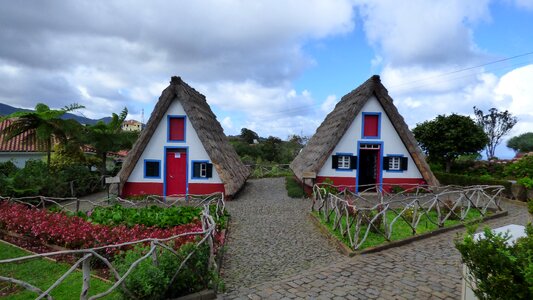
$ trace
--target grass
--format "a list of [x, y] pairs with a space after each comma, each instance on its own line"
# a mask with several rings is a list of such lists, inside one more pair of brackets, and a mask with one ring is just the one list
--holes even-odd
[[302, 187], [293, 176], [286, 176], [286, 187], [288, 196], [292, 198], [303, 198], [304, 196], [304, 192], [302, 189]]
[[[0, 264], [0, 275], [10, 277], [25, 281], [33, 285], [38, 287], [44, 291], [49, 287], [68, 270], [71, 266], [64, 263], [57, 263], [42, 258], [16, 263]], [[82, 287], [82, 275], [81, 271], [75, 271], [68, 276], [60, 285], [53, 290], [51, 294], [54, 299], [71, 299], [78, 298]], [[0, 240], [0, 259], [6, 259], [29, 255], [30, 253], [8, 244]], [[35, 299], [37, 294], [26, 290], [22, 287], [16, 289], [13, 293], [0, 298], [5, 299]], [[90, 295], [94, 295], [108, 289], [112, 285], [96, 278], [91, 278], [90, 285]], [[0, 296], [3, 290], [14, 287], [4, 282], [0, 282]], [[119, 299], [119, 294], [114, 292], [103, 299]]]
[[[392, 228], [391, 241], [396, 241], [405, 239], [414, 235], [412, 229], [408, 223], [400, 217], [394, 224]], [[429, 220], [433, 220], [437, 224], [437, 214], [434, 210], [428, 213], [427, 217], [422, 217], [416, 229], [416, 235], [427, 233], [440, 228], [435, 224]], [[369, 232], [367, 238], [358, 249], [359, 250], [384, 244], [388, 242], [382, 234], [370, 231]], [[331, 218], [330, 222], [326, 222], [325, 218], [317, 212], [312, 212], [328, 230], [333, 235], [351, 248], [348, 236], [342, 236], [339, 230], [333, 230], [333, 218]], [[481, 214], [477, 211], [471, 209], [468, 213], [464, 221], [447, 219], [444, 223], [444, 227], [449, 227], [460, 224], [475, 221], [481, 219]], [[361, 229], [359, 237], [359, 243], [365, 235], [368, 225], [361, 225]], [[393, 212], [389, 211], [386, 214], [388, 226], [396, 216]], [[342, 216], [342, 226], [345, 226], [346, 222], [346, 218]], [[352, 225], [352, 235], [356, 227]]]

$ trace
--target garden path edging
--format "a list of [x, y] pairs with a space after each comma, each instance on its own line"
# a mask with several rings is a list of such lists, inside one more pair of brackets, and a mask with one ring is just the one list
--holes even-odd
[[[413, 242], [431, 237], [460, 228], [464, 228], [469, 222], [447, 227], [441, 228], [425, 233], [413, 236], [400, 240], [388, 242], [378, 246], [366, 248], [362, 250], [354, 250], [349, 247], [332, 234], [331, 234], [326, 226], [322, 224], [318, 217], [310, 212], [309, 217], [322, 234], [323, 234], [334, 243], [341, 254], [351, 257], [357, 255], [378, 252], [388, 249], [405, 245]], [[508, 211], [502, 211], [489, 216], [484, 217], [478, 222], [481, 223], [490, 220], [506, 216], [508, 215]]]

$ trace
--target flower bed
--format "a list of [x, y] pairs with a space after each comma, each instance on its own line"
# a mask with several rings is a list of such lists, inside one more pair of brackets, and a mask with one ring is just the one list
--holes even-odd
[[[67, 215], [28, 207], [22, 204], [0, 201], [0, 228], [9, 231], [24, 235], [35, 239], [41, 242], [60, 246], [71, 249], [92, 248], [107, 245], [133, 241], [148, 238], [165, 238], [187, 232], [201, 232], [202, 228], [199, 219], [191, 223], [167, 228], [151, 227], [136, 224], [130, 227], [123, 225], [118, 225], [113, 227], [91, 223], [80, 217]], [[194, 241], [194, 236], [187, 236], [176, 239], [174, 246], [176, 248], [185, 243]]]

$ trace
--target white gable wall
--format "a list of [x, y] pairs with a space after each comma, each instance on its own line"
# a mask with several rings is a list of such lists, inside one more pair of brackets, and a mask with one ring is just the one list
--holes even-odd
[[[423, 178], [407, 149], [401, 140], [390, 120], [377, 99], [373, 95], [363, 107], [339, 142], [334, 149], [317, 175], [323, 177], [356, 177], [358, 170], [343, 170], [339, 171], [332, 168], [332, 155], [339, 153], [347, 153], [353, 155], [358, 155], [358, 141], [365, 142], [383, 142], [383, 147], [381, 153], [382, 157], [389, 155], [402, 155], [408, 158], [408, 170], [401, 172], [388, 172], [383, 170], [382, 174], [383, 178]], [[363, 112], [381, 112], [381, 134], [380, 139], [361, 139], [362, 133], [362, 128]]]
[[[216, 168], [213, 167], [212, 177], [207, 179], [192, 179], [192, 160], [208, 160], [212, 163], [206, 151], [188, 117], [186, 117], [185, 134], [185, 142], [167, 142], [168, 132], [168, 115], [181, 116], [187, 116], [180, 102], [176, 100], [174, 100], [165, 114], [161, 119], [157, 127], [149, 142], [138, 161], [127, 182], [148, 182], [163, 183], [165, 176], [165, 168], [164, 164], [165, 158], [165, 147], [188, 147], [188, 183], [222, 183]], [[161, 178], [144, 178], [144, 159], [161, 160]]]

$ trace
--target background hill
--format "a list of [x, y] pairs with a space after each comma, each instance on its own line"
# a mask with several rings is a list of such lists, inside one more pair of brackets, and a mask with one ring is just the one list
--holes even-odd
[[[89, 125], [95, 124], [99, 121], [101, 120], [107, 123], [111, 120], [111, 117], [107, 117], [95, 120], [96, 119], [92, 119], [77, 115], [75, 114], [67, 113], [61, 118], [66, 119], [73, 119], [77, 121], [82, 124], [91, 124]], [[21, 111], [31, 111], [31, 110], [19, 108], [7, 105], [7, 104], [0, 103], [0, 116], [3, 116], [8, 115], [14, 112]]]

